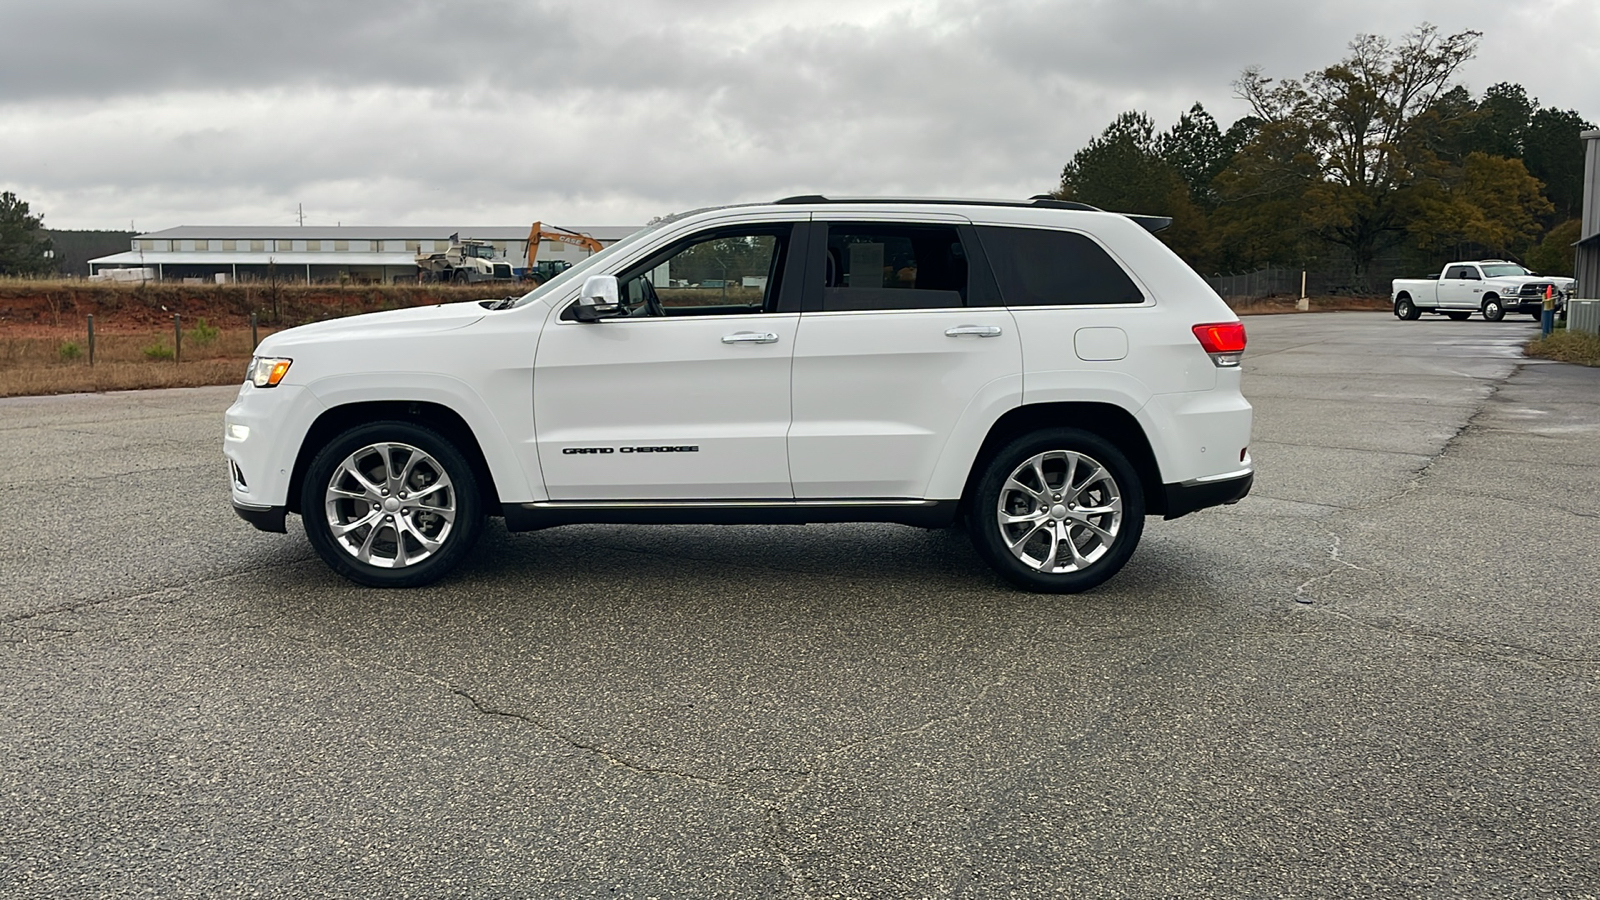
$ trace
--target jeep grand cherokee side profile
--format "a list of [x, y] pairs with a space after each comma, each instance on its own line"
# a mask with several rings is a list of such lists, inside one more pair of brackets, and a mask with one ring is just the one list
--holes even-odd
[[1007, 580], [1030, 591], [1077, 592], [1099, 585], [1125, 565], [1150, 514], [1171, 518], [1245, 497], [1254, 476], [1248, 448], [1252, 409], [1239, 390], [1244, 327], [1209, 287], [1151, 233], [1166, 222], [1059, 201], [845, 200], [808, 196], [689, 212], [661, 219], [520, 298], [391, 311], [291, 328], [263, 340], [224, 426], [235, 510], [259, 529], [285, 532], [287, 513], [300, 515], [310, 541], [330, 567], [362, 585], [401, 587], [432, 583], [460, 562], [492, 515], [514, 532], [575, 523], [806, 523], [875, 521], [934, 527], [964, 522], [979, 553]]

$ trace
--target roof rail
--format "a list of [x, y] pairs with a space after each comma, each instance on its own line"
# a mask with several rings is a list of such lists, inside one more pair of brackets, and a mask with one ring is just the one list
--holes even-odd
[[776, 205], [810, 204], [910, 204], [986, 206], [1005, 207], [1036, 207], [1090, 211], [1100, 211], [1095, 207], [1074, 201], [1065, 201], [1041, 195], [1024, 200], [994, 199], [892, 197], [828, 197], [816, 194], [789, 196], [775, 201]]
[[[1025, 200], [941, 198], [887, 197], [828, 197], [818, 194], [789, 196], [773, 202], [777, 205], [819, 204], [913, 204], [1040, 208], [1102, 212], [1100, 208], [1077, 201], [1061, 200], [1046, 194], [1035, 195]], [[1172, 219], [1168, 217], [1128, 214], [1122, 214], [1154, 234], [1170, 226]]]

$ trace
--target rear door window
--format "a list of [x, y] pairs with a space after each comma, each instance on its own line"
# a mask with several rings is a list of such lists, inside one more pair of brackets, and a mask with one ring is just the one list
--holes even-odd
[[1137, 304], [1145, 301], [1143, 293], [1127, 273], [1104, 249], [1085, 235], [1073, 232], [1011, 227], [981, 226], [976, 229], [1006, 305], [1012, 307], [1115, 304]]
[[968, 291], [968, 257], [954, 225], [904, 225], [893, 223], [828, 223], [821, 306], [822, 311], [892, 310], [964, 307]]

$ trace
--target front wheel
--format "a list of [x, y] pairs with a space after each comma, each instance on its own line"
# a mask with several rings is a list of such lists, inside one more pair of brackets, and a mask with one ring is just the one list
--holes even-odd
[[1498, 298], [1491, 297], [1485, 300], [1482, 307], [1482, 313], [1483, 317], [1486, 321], [1497, 322], [1502, 320], [1505, 314], [1504, 309]]
[[473, 468], [451, 442], [431, 429], [407, 422], [381, 421], [351, 428], [328, 443], [314, 458], [307, 471], [301, 494], [301, 513], [309, 541], [331, 568], [352, 581], [373, 587], [414, 587], [434, 582], [456, 566], [476, 542], [482, 527], [484, 514]]
[[979, 554], [1005, 579], [1024, 589], [1047, 593], [1077, 593], [1098, 586], [1118, 572], [1132, 555], [1143, 530], [1145, 511], [1142, 483], [1123, 453], [1101, 437], [1081, 430], [1061, 428], [1038, 431], [1014, 440], [991, 458], [971, 497], [968, 511], [969, 533]]
[[1537, 311], [1530, 314], [1534, 321], [1538, 322], [1542, 321], [1542, 311]]

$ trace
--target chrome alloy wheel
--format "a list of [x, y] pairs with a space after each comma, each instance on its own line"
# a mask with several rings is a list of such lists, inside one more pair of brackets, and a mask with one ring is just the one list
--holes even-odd
[[351, 453], [335, 469], [325, 490], [324, 506], [329, 529], [336, 543], [358, 561], [375, 567], [396, 569], [414, 565], [440, 551], [452, 532], [457, 513], [455, 489], [443, 465], [421, 449], [404, 443], [373, 443]]
[[1104, 557], [1115, 541], [1123, 523], [1122, 492], [1108, 468], [1088, 455], [1073, 451], [1057, 450], [1034, 455], [1015, 468], [999, 491], [997, 522], [1002, 542], [1019, 561], [1041, 573], [1056, 574], [1080, 571]]

